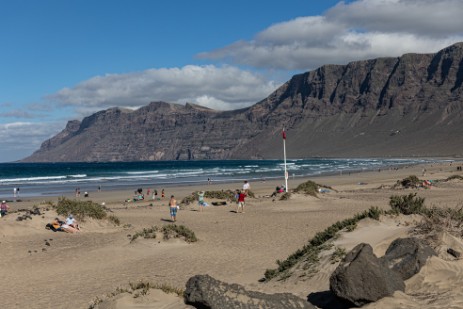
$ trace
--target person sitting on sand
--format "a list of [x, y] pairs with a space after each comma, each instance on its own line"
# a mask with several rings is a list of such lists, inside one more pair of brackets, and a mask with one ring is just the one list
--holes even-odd
[[198, 199], [199, 211], [202, 212], [203, 210], [204, 205], [205, 207], [204, 197], [205, 193], [204, 191], [200, 191], [199, 193], [198, 191]]
[[66, 218], [65, 225], [70, 226], [72, 228], [77, 229], [75, 230], [80, 230], [80, 228], [76, 220], [73, 216], [72, 214], [68, 214], [70, 215]]
[[169, 205], [170, 207], [170, 213], [171, 219], [174, 223], [176, 220], [177, 211], [178, 209], [177, 202], [174, 197], [174, 195], [172, 195], [170, 199]]
[[7, 214], [9, 207], [9, 206], [4, 199], [0, 205], [0, 216], [5, 216]]
[[64, 222], [58, 219], [60, 218], [56, 217], [52, 222], [47, 224], [46, 227], [46, 229], [50, 229], [51, 230], [54, 232], [60, 231], [64, 231], [61, 226], [65, 223]]

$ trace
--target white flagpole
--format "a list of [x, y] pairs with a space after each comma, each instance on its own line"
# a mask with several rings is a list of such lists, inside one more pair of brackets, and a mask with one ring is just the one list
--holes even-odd
[[286, 137], [285, 130], [283, 127], [283, 139], [284, 157], [284, 169], [285, 175], [284, 173], [285, 181], [285, 192], [288, 192], [288, 175], [287, 171], [286, 156], [286, 149], [285, 145]]

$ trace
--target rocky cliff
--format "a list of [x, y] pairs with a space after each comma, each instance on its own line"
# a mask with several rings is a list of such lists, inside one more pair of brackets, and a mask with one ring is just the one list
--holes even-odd
[[397, 58], [382, 58], [353, 62], [346, 65], [325, 65], [315, 70], [295, 76], [265, 99], [248, 108], [225, 112], [217, 111], [191, 104], [182, 105], [154, 102], [135, 111], [122, 110], [117, 108], [101, 111], [79, 121], [70, 121], [62, 132], [43, 143], [40, 149], [23, 161], [31, 162], [50, 161], [108, 161], [165, 160], [282, 158], [281, 129], [287, 127], [287, 157], [356, 157], [389, 156], [393, 157], [428, 156], [463, 156], [463, 43], [457, 43], [434, 54], [407, 54]]

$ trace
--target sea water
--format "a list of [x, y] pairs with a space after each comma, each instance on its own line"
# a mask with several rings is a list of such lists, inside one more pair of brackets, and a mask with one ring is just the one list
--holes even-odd
[[[0, 199], [13, 199], [14, 188], [19, 188], [19, 198], [35, 196], [56, 196], [73, 193], [77, 187], [82, 192], [94, 192], [100, 187], [104, 190], [127, 189], [135, 189], [141, 187], [157, 188], [178, 185], [184, 185], [206, 183], [209, 179], [214, 183], [221, 182], [250, 181], [281, 178], [283, 181], [285, 165], [283, 160], [206, 160], [204, 161], [165, 161], [131, 162], [81, 163], [0, 163]], [[328, 174], [338, 174], [358, 171], [389, 168], [404, 165], [435, 162], [437, 160], [417, 159], [324, 159], [295, 159], [287, 160], [286, 165], [289, 178], [306, 177]]]

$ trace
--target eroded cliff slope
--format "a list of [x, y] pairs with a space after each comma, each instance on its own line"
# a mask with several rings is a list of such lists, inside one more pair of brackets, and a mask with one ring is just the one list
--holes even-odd
[[282, 158], [281, 129], [286, 126], [288, 156], [296, 158], [318, 156], [328, 157], [415, 156], [463, 156], [463, 87], [463, 43], [457, 43], [434, 54], [407, 54], [397, 58], [382, 58], [353, 62], [346, 65], [325, 65], [316, 70], [295, 76], [265, 99], [248, 108], [226, 112], [213, 110], [192, 104], [180, 105], [161, 102], [154, 102], [135, 111], [129, 111], [116, 108], [101, 111], [79, 121], [70, 121], [62, 132], [43, 143], [40, 149], [24, 160], [29, 162], [52, 161], [111, 161], [278, 158]]

